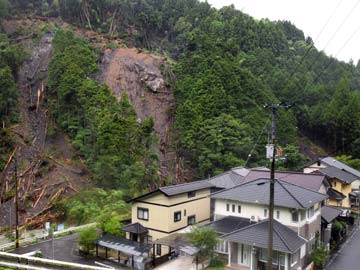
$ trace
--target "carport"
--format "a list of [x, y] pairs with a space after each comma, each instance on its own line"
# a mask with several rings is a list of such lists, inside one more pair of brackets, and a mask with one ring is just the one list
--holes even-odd
[[136, 269], [145, 269], [146, 262], [149, 257], [149, 253], [151, 249], [151, 245], [147, 244], [140, 243], [123, 238], [115, 236], [109, 235], [103, 235], [96, 243], [96, 256], [102, 258], [110, 260], [116, 261], [120, 264], [124, 265], [129, 266]]

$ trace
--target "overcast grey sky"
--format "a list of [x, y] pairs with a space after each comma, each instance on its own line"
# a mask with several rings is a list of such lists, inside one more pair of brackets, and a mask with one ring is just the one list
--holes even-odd
[[[352, 59], [355, 65], [360, 58], [360, 0], [208, 0], [208, 3], [217, 8], [227, 5], [234, 4], [236, 8], [258, 19], [265, 18], [272, 20], [289, 20], [305, 33], [305, 36], [311, 36], [319, 50], [323, 50], [329, 55], [335, 56], [339, 59], [347, 62]], [[329, 18], [331, 18], [324, 30], [320, 33]], [[340, 28], [336, 36], [335, 31]], [[347, 46], [343, 47], [348, 40]]]

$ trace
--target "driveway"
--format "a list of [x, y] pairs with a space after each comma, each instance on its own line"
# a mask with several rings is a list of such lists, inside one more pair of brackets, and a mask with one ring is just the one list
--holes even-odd
[[326, 270], [348, 270], [359, 269], [360, 247], [360, 231], [358, 228], [353, 234], [344, 244], [340, 249], [339, 251], [335, 253], [333, 257], [329, 263], [326, 268]]
[[[194, 259], [193, 257], [187, 256], [181, 256], [177, 258], [169, 261], [153, 269], [156, 270], [197, 270], [196, 265], [197, 264], [193, 263]], [[201, 264], [199, 264], [198, 269], [200, 270], [201, 268]]]
[[30, 245], [25, 247], [21, 247], [18, 249], [11, 252], [17, 254], [24, 254], [39, 250], [41, 251], [44, 258], [58, 260], [68, 262], [81, 264], [85, 265], [100, 266], [94, 262], [98, 262], [115, 268], [121, 270], [130, 269], [128, 268], [122, 267], [115, 263], [105, 260], [98, 258], [94, 259], [86, 258], [79, 256], [77, 250], [77, 244], [79, 235], [80, 234], [76, 233], [59, 238], [55, 238], [54, 241], [50, 240], [44, 241], [40, 243]]

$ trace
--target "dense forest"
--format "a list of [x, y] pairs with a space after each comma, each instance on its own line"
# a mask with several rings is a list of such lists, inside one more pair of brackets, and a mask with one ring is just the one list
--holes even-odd
[[[12, 151], [13, 137], [10, 133], [11, 126], [17, 122], [18, 116], [18, 109], [17, 111], [18, 103], [18, 92], [16, 88], [16, 73], [24, 58], [25, 54], [21, 46], [11, 44], [9, 38], [0, 31], [0, 121], [1, 125], [0, 132], [0, 168], [3, 168], [9, 154]], [[8, 5], [6, 1], [0, 1], [0, 20], [8, 14]]]
[[[264, 109], [264, 104], [281, 102], [294, 105], [291, 110], [279, 109], [277, 121], [279, 143], [290, 158], [278, 166], [288, 169], [299, 169], [305, 160], [297, 151], [297, 138], [300, 133], [324, 147], [330, 154], [344, 154], [360, 158], [360, 65], [338, 61], [315, 48], [311, 37], [305, 37], [303, 32], [287, 21], [257, 20], [230, 6], [217, 10], [207, 3], [196, 0], [18, 0], [11, 1], [0, 0], [0, 7], [10, 6], [14, 16], [26, 10], [38, 16], [59, 17], [71, 24], [87, 28], [122, 40], [130, 46], [134, 46], [164, 55], [175, 60], [174, 70], [176, 77], [174, 89], [176, 101], [175, 120], [175, 132], [177, 154], [182, 157], [195, 172], [193, 179], [203, 178], [240, 165], [254, 166], [265, 165], [264, 152], [268, 132], [269, 112]], [[74, 144], [86, 158], [99, 184], [105, 187], [143, 188], [157, 184], [156, 168], [157, 164], [156, 154], [150, 149], [153, 141], [151, 118], [138, 125], [132, 107], [125, 95], [118, 104], [106, 87], [98, 84], [91, 76], [96, 72], [99, 54], [85, 43], [68, 32], [58, 31], [54, 42], [55, 51], [50, 70], [49, 87], [52, 92], [51, 104], [56, 121], [70, 135]], [[9, 104], [1, 105], [2, 118], [9, 119]], [[5, 65], [1, 74], [12, 68]], [[252, 149], [256, 141], [258, 146]]]

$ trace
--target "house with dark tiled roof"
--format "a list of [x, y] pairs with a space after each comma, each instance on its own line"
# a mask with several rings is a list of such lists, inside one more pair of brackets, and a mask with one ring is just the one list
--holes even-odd
[[[210, 226], [221, 235], [222, 240], [217, 247], [217, 252], [227, 256], [228, 266], [240, 269], [262, 269], [266, 266], [267, 254], [268, 220], [269, 215], [268, 211], [270, 178], [261, 178], [248, 181], [236, 186], [213, 193], [210, 197], [215, 201], [214, 214], [215, 221], [206, 226]], [[314, 245], [316, 232], [320, 234], [321, 226], [321, 206], [327, 198], [325, 194], [280, 180], [275, 180], [274, 193], [275, 200], [274, 217], [275, 221], [274, 230], [274, 249], [273, 258], [274, 268], [286, 270], [304, 268], [310, 263], [310, 254]]]
[[304, 168], [304, 172], [306, 173], [310, 173], [325, 168], [330, 167], [334, 167], [339, 169], [352, 175], [356, 176], [356, 180], [355, 180], [351, 182], [352, 188], [353, 189], [359, 189], [360, 187], [360, 171], [353, 168], [336, 159], [332, 157], [325, 157], [323, 158], [317, 160], [317, 161], [310, 164]]
[[328, 205], [338, 206], [342, 207], [351, 208], [350, 199], [350, 194], [352, 191], [352, 183], [358, 180], [358, 177], [347, 171], [336, 167], [328, 166], [330, 167], [321, 168], [317, 170], [328, 178], [331, 185], [331, 188], [328, 189], [329, 200], [327, 202]]
[[151, 255], [155, 259], [166, 255], [172, 252], [173, 247], [164, 245], [164, 241], [157, 241], [160, 239], [166, 239], [171, 235], [184, 231], [193, 224], [202, 224], [210, 221], [210, 193], [214, 185], [210, 183], [207, 181], [196, 181], [188, 183], [160, 187], [157, 189], [132, 199], [127, 202], [131, 204], [132, 211], [130, 224], [122, 228], [126, 233], [128, 239], [139, 242], [153, 244]]

